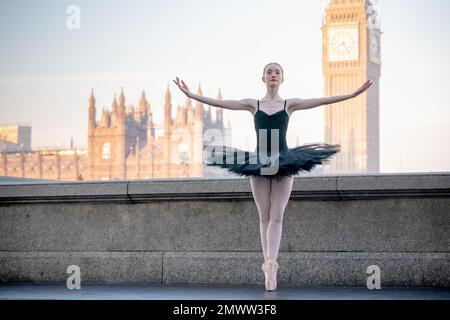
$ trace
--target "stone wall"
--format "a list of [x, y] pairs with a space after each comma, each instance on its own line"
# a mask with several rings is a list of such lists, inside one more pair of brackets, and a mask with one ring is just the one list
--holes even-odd
[[[0, 282], [65, 282], [68, 276], [66, 272], [69, 265], [79, 265], [83, 283], [182, 283], [262, 285], [264, 276], [260, 268], [263, 260], [259, 235], [259, 222], [248, 179], [189, 179], [133, 180], [13, 184], [0, 186]], [[377, 265], [381, 271], [381, 286], [411, 286], [450, 287], [450, 173], [434, 173], [427, 174], [320, 175], [295, 178], [292, 194], [284, 215], [283, 232], [279, 257], [279, 286], [366, 286], [368, 266]]]

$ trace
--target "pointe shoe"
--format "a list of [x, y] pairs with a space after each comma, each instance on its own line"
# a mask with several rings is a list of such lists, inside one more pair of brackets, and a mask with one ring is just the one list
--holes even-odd
[[265, 281], [266, 291], [275, 291], [277, 286], [277, 278], [276, 280], [277, 275], [278, 265], [277, 261], [271, 260], [267, 260], [262, 266], [262, 270], [264, 271], [265, 277]]
[[264, 272], [265, 278], [265, 284], [267, 284], [268, 278], [268, 274], [266, 270], [266, 262], [264, 262], [262, 266], [262, 271]]

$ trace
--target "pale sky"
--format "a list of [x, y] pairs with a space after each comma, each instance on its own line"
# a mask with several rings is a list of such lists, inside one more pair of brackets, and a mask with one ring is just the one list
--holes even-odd
[[[68, 147], [73, 135], [75, 146], [87, 148], [88, 103], [90, 88], [94, 88], [97, 101], [97, 120], [103, 107], [110, 108], [113, 96], [123, 84], [128, 104], [138, 105], [141, 90], [145, 88], [156, 122], [162, 121], [164, 94], [168, 83], [172, 93], [173, 116], [178, 103], [184, 103], [185, 97], [172, 82], [175, 76], [181, 76], [194, 92], [201, 82], [204, 95], [215, 98], [221, 86], [223, 99], [263, 98], [266, 89], [260, 78], [265, 63], [278, 61], [285, 69], [285, 81], [280, 90], [281, 98], [313, 98], [323, 96], [321, 21], [326, 1], [300, 0], [189, 0], [138, 0], [0, 1], [0, 124], [30, 124], [32, 128], [32, 148], [58, 145]], [[450, 87], [449, 64], [450, 50], [450, 2], [446, 0], [378, 0], [377, 4], [383, 33], [381, 47], [382, 60], [380, 92], [380, 172], [422, 172], [450, 170], [450, 110], [447, 98]], [[323, 106], [313, 109], [294, 113], [289, 123], [288, 144], [295, 147], [297, 138], [302, 143], [323, 141]], [[234, 146], [253, 150], [256, 140], [251, 113], [225, 110], [225, 118], [230, 117]], [[70, 4], [79, 6], [81, 13], [81, 29], [69, 30], [65, 24], [69, 15], [65, 12]]]

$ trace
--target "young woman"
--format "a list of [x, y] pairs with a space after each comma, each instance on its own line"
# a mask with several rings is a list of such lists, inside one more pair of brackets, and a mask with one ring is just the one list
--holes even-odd
[[[264, 67], [262, 79], [266, 86], [266, 95], [261, 99], [225, 100], [218, 100], [197, 95], [191, 92], [186, 84], [176, 76], [175, 83], [188, 97], [212, 106], [233, 110], [246, 110], [252, 113], [257, 134], [257, 143], [256, 152], [245, 151], [235, 148], [223, 146], [219, 147], [213, 146], [213, 156], [208, 158], [208, 165], [219, 166], [241, 176], [249, 176], [252, 193], [259, 213], [260, 221], [260, 233], [264, 259], [262, 269], [265, 275], [265, 285], [267, 291], [275, 291], [277, 284], [276, 278], [278, 267], [277, 260], [282, 230], [282, 221], [285, 209], [290, 197], [293, 181], [293, 176], [301, 171], [309, 171], [316, 166], [328, 161], [335, 154], [340, 151], [340, 145], [332, 145], [324, 143], [306, 144], [295, 148], [289, 149], [286, 142], [286, 135], [289, 119], [293, 112], [335, 103], [353, 98], [365, 92], [371, 85], [370, 81], [365, 82], [358, 90], [350, 94], [314, 99], [301, 99], [295, 98], [284, 100], [279, 95], [279, 87], [284, 80], [282, 66], [277, 63], [269, 63]], [[229, 159], [241, 159], [234, 161], [229, 161]]]

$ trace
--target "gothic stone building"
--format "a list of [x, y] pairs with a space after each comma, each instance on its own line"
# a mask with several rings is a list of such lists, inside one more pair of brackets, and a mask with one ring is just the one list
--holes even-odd
[[[67, 180], [151, 179], [157, 178], [202, 177], [228, 176], [222, 169], [205, 166], [203, 159], [203, 145], [209, 129], [224, 136], [225, 141], [230, 141], [230, 125], [224, 126], [223, 109], [217, 107], [214, 117], [210, 106], [206, 110], [202, 104], [197, 102], [193, 108], [191, 99], [186, 99], [185, 104], [177, 108], [176, 118], [172, 119], [171, 93], [167, 87], [164, 104], [164, 119], [161, 129], [154, 123], [150, 104], [143, 91], [137, 109], [132, 106], [125, 106], [125, 97], [123, 89], [118, 99], [114, 97], [111, 110], [103, 109], [100, 120], [96, 122], [96, 109], [93, 90], [89, 100], [88, 135], [88, 150], [72, 148], [64, 150], [58, 149], [49, 150], [2, 152], [0, 167], [0, 171], [3, 176], [44, 179]], [[203, 95], [200, 86], [196, 94]], [[223, 99], [219, 90], [218, 100]]]
[[[188, 177], [212, 177], [218, 175], [224, 175], [222, 171], [209, 170], [205, 165], [203, 159], [203, 150], [205, 131], [212, 129], [216, 129], [224, 135], [230, 135], [229, 123], [225, 128], [223, 118], [223, 109], [217, 107], [215, 122], [212, 116], [211, 107], [205, 110], [202, 103], [196, 102], [194, 107], [190, 98], [186, 98], [184, 105], [177, 108], [176, 118], [172, 119], [171, 93], [167, 87], [164, 102], [164, 109], [162, 131], [160, 135], [156, 134], [159, 128], [154, 123], [151, 107], [143, 90], [138, 107], [125, 107], [125, 97], [122, 89], [118, 100], [114, 97], [111, 111], [103, 110], [100, 121], [96, 121], [95, 97], [92, 92], [89, 103], [88, 156], [86, 176], [90, 180], [171, 178]], [[200, 86], [197, 95], [203, 95]], [[220, 89], [218, 99], [222, 100]]]

